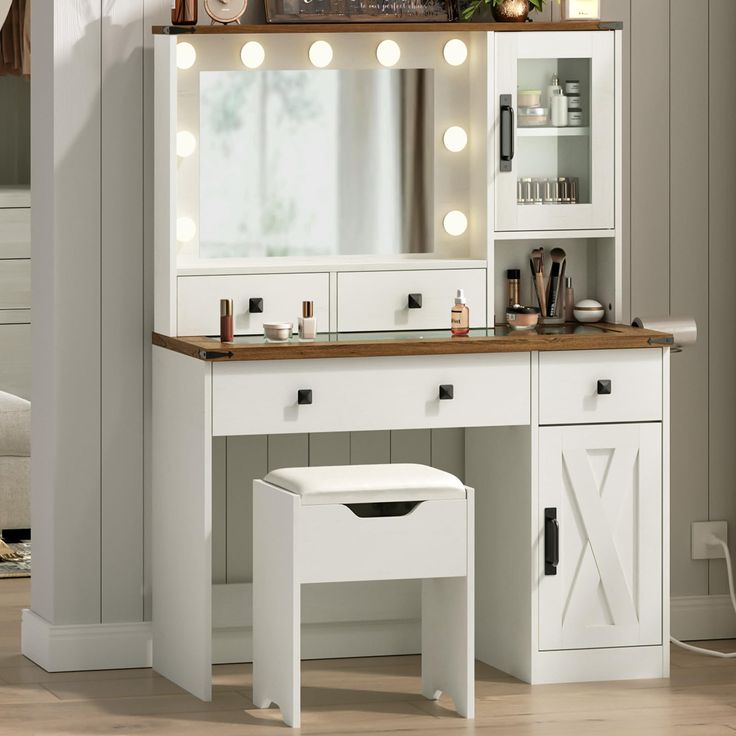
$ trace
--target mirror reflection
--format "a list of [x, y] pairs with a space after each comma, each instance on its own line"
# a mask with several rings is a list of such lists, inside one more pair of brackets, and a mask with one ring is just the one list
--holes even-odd
[[433, 72], [425, 69], [341, 70], [202, 72], [200, 78], [200, 258], [349, 255], [386, 255], [433, 252]]

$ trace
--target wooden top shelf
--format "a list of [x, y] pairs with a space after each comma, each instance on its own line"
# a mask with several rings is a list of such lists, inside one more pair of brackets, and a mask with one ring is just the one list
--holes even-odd
[[544, 328], [531, 332], [514, 332], [502, 325], [493, 330], [474, 330], [468, 337], [451, 337], [447, 331], [419, 332], [320, 334], [315, 342], [298, 342], [295, 338], [284, 344], [266, 343], [261, 336], [237, 338], [233, 343], [221, 343], [218, 338], [200, 336], [196, 337], [168, 337], [153, 332], [153, 344], [204, 361], [217, 362], [399, 356], [582, 350], [648, 348], [659, 348], [673, 344], [673, 336], [663, 333], [621, 325], [602, 324], [592, 325], [569, 324], [561, 328]]
[[600, 31], [621, 30], [623, 26], [622, 22], [594, 21], [503, 23], [460, 22], [380, 22], [364, 20], [358, 20], [348, 23], [324, 23], [314, 22], [274, 23], [242, 25], [153, 26], [153, 33], [159, 35], [218, 35], [241, 34], [298, 33], [352, 33], [361, 32], [384, 33], [433, 32], [528, 32], [551, 31]]

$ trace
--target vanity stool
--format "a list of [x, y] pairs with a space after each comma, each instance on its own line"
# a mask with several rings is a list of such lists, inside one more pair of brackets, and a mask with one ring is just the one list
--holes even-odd
[[437, 699], [443, 691], [453, 698], [457, 711], [466, 718], [474, 718], [474, 491], [447, 472], [416, 464], [369, 465], [277, 469], [253, 484], [253, 702], [258, 709], [277, 703], [287, 726], [300, 726], [300, 619], [301, 585], [305, 583], [407, 579], [422, 579], [422, 694], [429, 699]]

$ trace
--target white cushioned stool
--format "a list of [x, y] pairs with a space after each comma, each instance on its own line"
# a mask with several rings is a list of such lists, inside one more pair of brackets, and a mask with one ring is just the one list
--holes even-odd
[[301, 584], [310, 583], [404, 579], [422, 579], [422, 692], [428, 699], [437, 699], [443, 691], [453, 698], [457, 711], [467, 718], [474, 718], [474, 492], [451, 474], [419, 464], [375, 465], [291, 468], [273, 471], [262, 480], [254, 480], [253, 508], [253, 703], [263, 709], [276, 702], [286, 723], [294, 728], [300, 726], [300, 620]]

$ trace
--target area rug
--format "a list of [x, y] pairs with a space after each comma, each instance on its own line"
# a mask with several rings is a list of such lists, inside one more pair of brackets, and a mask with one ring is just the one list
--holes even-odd
[[[31, 576], [31, 541], [19, 541], [9, 543], [2, 548], [6, 551], [0, 554], [0, 579], [9, 578], [23, 578]], [[11, 551], [7, 551], [6, 546]]]

